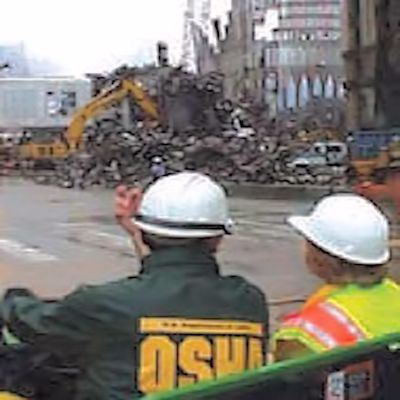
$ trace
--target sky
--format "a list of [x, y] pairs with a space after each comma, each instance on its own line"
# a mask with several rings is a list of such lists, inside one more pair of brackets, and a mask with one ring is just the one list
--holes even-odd
[[[74, 75], [78, 75], [88, 72], [100, 72], [109, 70], [123, 63], [135, 61], [139, 63], [156, 61], [156, 42], [160, 39], [169, 43], [172, 62], [178, 62], [181, 52], [183, 32], [183, 15], [187, 0], [0, 0], [1, 6], [0, 44], [23, 42], [29, 55], [41, 59], [45, 59], [59, 66], [62, 73]], [[212, 0], [212, 15], [223, 15], [229, 9], [231, 0]]]

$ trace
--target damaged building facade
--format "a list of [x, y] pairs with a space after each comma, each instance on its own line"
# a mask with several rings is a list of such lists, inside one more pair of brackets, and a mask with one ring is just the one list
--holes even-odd
[[222, 17], [212, 20], [212, 27], [210, 36], [199, 41], [200, 34], [195, 34], [198, 69], [201, 73], [206, 73], [212, 70], [221, 72], [224, 76], [224, 90], [226, 97], [236, 101], [256, 100], [263, 97], [260, 82], [262, 63], [261, 41], [256, 40], [255, 35], [256, 27], [264, 22], [264, 16], [270, 0], [232, 0], [231, 7], [226, 19], [226, 23], [222, 23]]
[[268, 11], [276, 14], [276, 25], [272, 32], [272, 39], [267, 40], [265, 46], [265, 66], [266, 72], [268, 96], [276, 101], [277, 110], [288, 109], [295, 109], [304, 107], [310, 99], [319, 97], [332, 98], [343, 96], [343, 86], [344, 78], [342, 29], [343, 19], [343, 0], [309, 0], [297, 1], [277, 0]]
[[225, 90], [227, 97], [242, 101], [247, 99], [268, 105], [272, 114], [281, 110], [303, 108], [311, 98], [322, 97], [330, 98], [343, 97], [344, 93], [343, 86], [344, 81], [343, 42], [342, 32], [344, 9], [342, 0], [232, 0], [232, 7], [228, 17], [228, 23], [222, 28], [216, 20], [215, 25], [217, 36], [214, 66], [225, 75]]
[[400, 127], [400, 115], [398, 108], [400, 97], [400, 6], [399, 0], [347, 0], [346, 5], [348, 18], [345, 25], [345, 36], [346, 50], [345, 57], [348, 80], [347, 84], [348, 102], [348, 126], [349, 130], [362, 129], [380, 129]]

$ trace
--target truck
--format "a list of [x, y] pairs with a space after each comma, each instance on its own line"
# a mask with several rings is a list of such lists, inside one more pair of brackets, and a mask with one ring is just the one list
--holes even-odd
[[348, 154], [348, 149], [345, 143], [337, 141], [325, 141], [323, 142], [317, 142], [304, 152], [297, 156], [291, 161], [288, 163], [288, 167], [292, 169], [302, 168], [307, 169], [311, 169], [317, 167], [325, 167], [342, 166], [346, 161]]

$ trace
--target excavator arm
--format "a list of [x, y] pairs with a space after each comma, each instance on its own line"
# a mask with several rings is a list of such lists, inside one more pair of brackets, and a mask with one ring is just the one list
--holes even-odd
[[130, 95], [149, 118], [158, 122], [160, 119], [159, 113], [155, 104], [145, 92], [139, 84], [133, 81], [127, 80], [123, 80], [97, 96], [75, 114], [66, 132], [65, 137], [71, 152], [78, 148], [83, 136], [86, 123], [90, 119], [100, 114], [106, 109], [112, 105], [121, 101]]

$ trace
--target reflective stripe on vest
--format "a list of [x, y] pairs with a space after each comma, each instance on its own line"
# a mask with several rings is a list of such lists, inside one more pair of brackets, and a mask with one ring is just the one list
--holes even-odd
[[278, 349], [279, 342], [299, 342], [315, 353], [324, 351], [336, 346], [350, 345], [362, 340], [400, 331], [400, 286], [390, 279], [384, 279], [381, 283], [367, 287], [363, 287], [356, 284], [350, 284], [332, 291], [324, 290], [322, 294], [328, 293], [327, 297], [320, 296], [322, 291], [317, 292], [300, 312], [287, 318], [282, 327], [273, 335], [272, 344], [272, 349]]
[[288, 328], [296, 328], [301, 330], [326, 349], [331, 349], [338, 346], [352, 345], [359, 341], [367, 338], [361, 327], [356, 324], [346, 312], [328, 301], [325, 301], [308, 308], [297, 315], [286, 320], [283, 325], [283, 329]]

